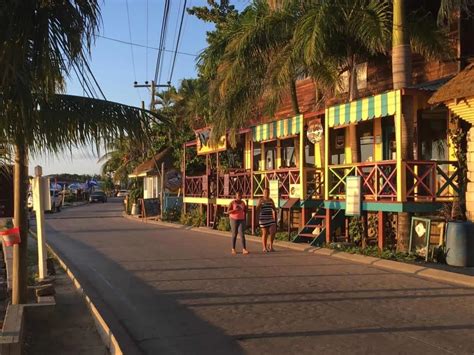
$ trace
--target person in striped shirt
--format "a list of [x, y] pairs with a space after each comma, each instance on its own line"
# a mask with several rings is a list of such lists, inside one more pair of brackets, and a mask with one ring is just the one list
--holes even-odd
[[[263, 197], [259, 201], [257, 207], [257, 214], [259, 217], [259, 225], [261, 229], [262, 233], [262, 251], [265, 253], [274, 251], [273, 246], [273, 242], [275, 237], [276, 229], [276, 210], [274, 202], [270, 197], [270, 192], [269, 188], [265, 188], [263, 192]], [[267, 245], [267, 240], [269, 241], [268, 246]]]

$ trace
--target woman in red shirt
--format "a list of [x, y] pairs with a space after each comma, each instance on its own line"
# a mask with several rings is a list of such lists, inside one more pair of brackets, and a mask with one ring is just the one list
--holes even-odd
[[242, 193], [237, 191], [235, 198], [229, 205], [227, 213], [228, 213], [231, 227], [232, 239], [232, 254], [237, 254], [235, 249], [236, 245], [237, 234], [239, 234], [242, 242], [243, 250], [243, 254], [247, 254], [249, 253], [246, 248], [245, 231], [246, 217], [247, 207], [245, 203], [242, 199]]

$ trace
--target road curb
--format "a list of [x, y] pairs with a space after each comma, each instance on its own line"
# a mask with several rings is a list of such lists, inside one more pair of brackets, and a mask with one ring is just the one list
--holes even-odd
[[101, 338], [104, 344], [107, 348], [111, 355], [120, 355], [124, 354], [120, 345], [115, 336], [110, 329], [107, 323], [102, 316], [94, 303], [86, 293], [77, 278], [68, 266], [49, 244], [45, 243], [48, 250], [58, 261], [60, 265], [66, 273], [73, 283], [73, 284], [76, 289], [82, 296], [93, 317], [96, 327]]
[[[385, 269], [423, 277], [438, 281], [447, 282], [468, 287], [474, 288], [474, 276], [472, 276], [441, 270], [431, 268], [420, 265], [416, 265], [390, 260], [375, 257], [349, 253], [326, 248], [316, 247], [310, 247], [306, 245], [282, 241], [275, 241], [275, 245], [288, 249], [316, 254], [321, 255], [334, 257], [340, 259], [359, 263]], [[189, 227], [173, 223], [158, 221], [146, 221], [149, 223], [167, 227], [190, 230], [202, 233], [217, 235], [230, 238], [229, 232], [223, 232], [215, 230], [204, 229], [197, 227]], [[246, 239], [250, 241], [260, 243], [260, 238], [252, 236], [246, 236]], [[128, 215], [124, 213], [124, 218], [140, 222], [145, 222]]]

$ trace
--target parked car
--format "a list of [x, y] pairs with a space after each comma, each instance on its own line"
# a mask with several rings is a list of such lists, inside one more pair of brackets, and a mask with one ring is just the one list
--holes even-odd
[[107, 197], [104, 191], [95, 191], [93, 192], [92, 192], [89, 198], [89, 202], [93, 203], [94, 202], [100, 202], [104, 203], [107, 202]]
[[50, 189], [51, 203], [51, 212], [55, 213], [56, 212], [60, 212], [62, 206], [63, 198], [63, 197], [60, 190]]
[[127, 190], [119, 190], [118, 194], [117, 192], [117, 197], [125, 197], [129, 195], [129, 191]]

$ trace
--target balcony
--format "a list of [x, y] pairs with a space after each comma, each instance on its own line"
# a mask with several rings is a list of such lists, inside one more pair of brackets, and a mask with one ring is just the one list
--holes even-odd
[[237, 192], [241, 192], [243, 198], [251, 198], [252, 196], [251, 184], [252, 178], [250, 170], [235, 169], [223, 174], [219, 174], [218, 179], [218, 192], [217, 196], [220, 198], [233, 198]]
[[[328, 182], [329, 186], [329, 199], [345, 199], [346, 181], [347, 176], [361, 176], [363, 199], [367, 201], [397, 201], [397, 194], [398, 190], [397, 183], [397, 170], [396, 161], [380, 161], [382, 162], [359, 163], [329, 166]], [[402, 166], [405, 176], [404, 187], [406, 191], [406, 200], [419, 202], [428, 201], [451, 201], [459, 194], [459, 188], [457, 182], [458, 173], [457, 162], [451, 161], [405, 161]]]

